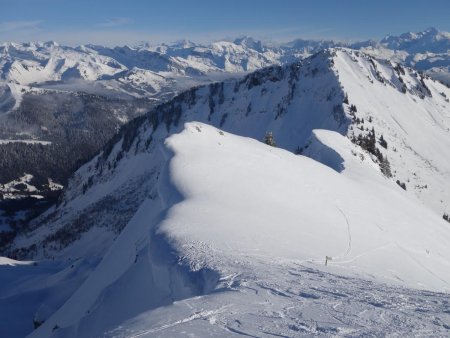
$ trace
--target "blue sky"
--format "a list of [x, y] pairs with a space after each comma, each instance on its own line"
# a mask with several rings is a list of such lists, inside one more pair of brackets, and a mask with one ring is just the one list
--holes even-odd
[[373, 38], [378, 39], [388, 34], [398, 34], [408, 31], [419, 31], [431, 26], [450, 32], [450, 0], [406, 0], [400, 1], [388, 0], [276, 0], [227, 0], [223, 1], [207, 0], [119, 0], [0, 0], [0, 41], [41, 41], [54, 40], [65, 44], [99, 43], [107, 45], [135, 44], [144, 41], [153, 43], [189, 39], [200, 42], [249, 35], [260, 39], [272, 41], [287, 41], [295, 38], [332, 39], [351, 41]]

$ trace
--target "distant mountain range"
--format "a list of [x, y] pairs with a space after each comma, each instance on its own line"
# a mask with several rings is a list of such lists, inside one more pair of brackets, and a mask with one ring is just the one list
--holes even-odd
[[77, 91], [123, 98], [143, 98], [155, 100], [164, 100], [193, 85], [209, 82], [228, 76], [256, 70], [272, 65], [282, 65], [307, 56], [327, 48], [344, 47], [361, 50], [379, 57], [399, 60], [405, 63], [440, 79], [446, 79], [450, 64], [450, 33], [441, 32], [433, 27], [418, 33], [406, 33], [399, 36], [388, 36], [377, 42], [372, 40], [354, 43], [346, 43], [331, 41], [319, 41], [298, 39], [288, 43], [276, 45], [269, 45], [246, 36], [232, 41], [219, 41], [206, 45], [183, 40], [172, 44], [165, 44], [153, 46], [146, 44], [136, 47], [129, 46], [110, 48], [92, 45], [73, 47], [59, 45], [55, 42], [39, 43], [4, 43], [0, 45], [0, 77], [2, 84], [0, 99], [0, 110], [6, 112], [18, 107], [21, 101], [21, 97], [27, 93], [36, 93], [44, 90]]
[[399, 36], [387, 36], [378, 42], [372, 40], [353, 43], [348, 43], [297, 39], [288, 43], [276, 45], [269, 45], [246, 36], [232, 41], [219, 41], [205, 45], [183, 40], [172, 44], [129, 46], [110, 48], [92, 45], [75, 47], [61, 46], [54, 42], [40, 43], [4, 43], [0, 45], [0, 78], [7, 83], [25, 86], [56, 89], [60, 88], [77, 90], [77, 80], [86, 81], [79, 89], [90, 92], [106, 92], [137, 97], [163, 97], [162, 92], [167, 93], [169, 86], [173, 92], [187, 87], [180, 83], [180, 77], [193, 78], [197, 81], [208, 81], [211, 74], [249, 72], [274, 64], [284, 64], [300, 57], [304, 57], [324, 49], [334, 47], [344, 47], [363, 50], [367, 52], [380, 53], [401, 59], [409, 66], [415, 66], [425, 71], [444, 69], [449, 66], [448, 55], [450, 48], [450, 33], [441, 32], [433, 27], [418, 33], [406, 33]]

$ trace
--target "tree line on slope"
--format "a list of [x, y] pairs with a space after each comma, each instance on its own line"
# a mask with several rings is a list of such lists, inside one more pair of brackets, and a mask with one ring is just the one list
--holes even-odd
[[37, 144], [13, 143], [0, 144], [0, 183], [6, 183], [26, 173], [32, 174], [36, 180], [43, 181], [49, 177], [58, 182], [64, 184], [73, 171], [99, 151], [105, 144], [118, 130], [123, 123], [146, 111], [150, 108], [149, 102], [142, 100], [128, 100], [112, 99], [97, 95], [81, 93], [57, 93], [52, 92], [43, 94], [25, 94], [20, 107], [3, 118], [0, 129], [0, 139], [11, 139], [24, 138], [23, 131], [28, 131], [28, 137], [51, 142], [49, 145]]

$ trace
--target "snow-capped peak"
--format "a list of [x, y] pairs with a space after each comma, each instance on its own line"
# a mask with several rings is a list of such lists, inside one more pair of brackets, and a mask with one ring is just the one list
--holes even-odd
[[388, 36], [381, 40], [381, 44], [390, 49], [404, 50], [410, 53], [422, 53], [426, 52], [441, 53], [447, 53], [450, 49], [450, 37], [448, 33], [442, 32], [433, 27], [431, 27], [423, 31], [415, 33], [411, 32], [402, 34], [399, 36]]
[[170, 47], [180, 49], [184, 49], [191, 48], [197, 46], [197, 44], [187, 39], [182, 39], [169, 44]]
[[238, 45], [241, 45], [245, 47], [250, 48], [257, 51], [262, 52], [264, 47], [262, 42], [260, 40], [256, 40], [251, 37], [247, 36], [243, 36], [234, 40], [234, 43]]

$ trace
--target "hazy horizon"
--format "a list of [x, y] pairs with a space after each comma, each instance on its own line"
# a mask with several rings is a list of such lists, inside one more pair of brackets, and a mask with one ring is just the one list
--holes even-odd
[[2, 0], [3, 7], [0, 16], [0, 41], [5, 42], [54, 41], [66, 45], [97, 44], [108, 46], [125, 45], [134, 45], [144, 42], [155, 44], [186, 39], [200, 43], [206, 43], [222, 39], [232, 39], [244, 36], [248, 36], [267, 42], [286, 42], [299, 38], [317, 40], [335, 40], [349, 42], [373, 39], [378, 40], [387, 35], [397, 35], [410, 31], [422, 31], [431, 26], [443, 31], [450, 31], [450, 24], [446, 14], [450, 8], [450, 3], [442, 0], [433, 0], [426, 3], [415, 1], [405, 3], [382, 0], [376, 2], [349, 0], [344, 3], [330, 0], [306, 1], [259, 1], [251, 0], [241, 3], [235, 0], [230, 0], [225, 4], [199, 0], [189, 3], [178, 0], [168, 0], [163, 3], [155, 3], [139, 0], [127, 3], [116, 0], [106, 1], [94, 1], [80, 0], [75, 2], [66, 0]]

